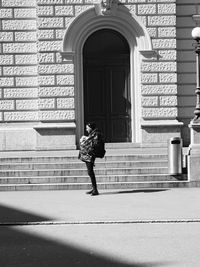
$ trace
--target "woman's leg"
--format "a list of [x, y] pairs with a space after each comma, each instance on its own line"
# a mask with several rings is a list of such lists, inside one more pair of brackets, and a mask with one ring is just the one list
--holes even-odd
[[97, 189], [96, 179], [93, 167], [94, 167], [94, 163], [92, 162], [86, 162], [87, 171], [89, 176], [91, 180], [92, 186], [93, 189], [91, 193], [94, 192], [98, 192]]

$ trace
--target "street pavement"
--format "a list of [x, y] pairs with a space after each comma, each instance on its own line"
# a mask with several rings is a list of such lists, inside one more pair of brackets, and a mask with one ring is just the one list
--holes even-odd
[[196, 267], [200, 266], [200, 188], [176, 188], [174, 189], [140, 190], [101, 190], [99, 196], [86, 195], [84, 191], [38, 191], [0, 192], [0, 267], [72, 267], [76, 266], [87, 267], [120, 267], [169, 266]]

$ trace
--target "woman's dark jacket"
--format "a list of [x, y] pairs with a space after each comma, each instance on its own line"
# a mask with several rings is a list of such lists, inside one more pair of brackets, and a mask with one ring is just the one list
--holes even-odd
[[103, 141], [102, 133], [96, 128], [89, 134], [87, 139], [81, 146], [80, 144], [79, 159], [85, 162], [94, 162], [95, 160], [95, 147], [102, 139]]

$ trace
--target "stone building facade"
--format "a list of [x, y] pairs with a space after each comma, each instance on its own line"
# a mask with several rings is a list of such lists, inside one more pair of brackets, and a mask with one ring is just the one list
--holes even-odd
[[[196, 25], [192, 16], [199, 13], [198, 0], [110, 0], [104, 1], [86, 0], [1, 0], [0, 15], [1, 20], [0, 29], [0, 136], [0, 150], [39, 150], [76, 149], [79, 138], [84, 132], [84, 125], [87, 118], [99, 119], [100, 113], [93, 117], [86, 111], [93, 101], [94, 106], [98, 105], [98, 84], [94, 89], [93, 73], [85, 71], [92, 66], [84, 65], [90, 54], [95, 55], [95, 68], [100, 62], [98, 54], [102, 55], [104, 45], [107, 52], [115, 50], [115, 59], [125, 54], [127, 59], [125, 64], [118, 61], [112, 69], [112, 76], [117, 65], [128, 66], [126, 78], [120, 78], [119, 83], [127, 83], [127, 95], [119, 90], [112, 94], [109, 106], [117, 106], [115, 95], [119, 95], [118, 101], [129, 110], [129, 117], [127, 124], [113, 117], [115, 112], [104, 110], [107, 122], [103, 127], [110, 127], [112, 123], [112, 129], [106, 129], [111, 133], [109, 142], [127, 142], [143, 144], [148, 146], [156, 144], [165, 145], [170, 137], [181, 136], [186, 147], [190, 142], [190, 135], [188, 125], [193, 116], [196, 101], [195, 90], [196, 80], [195, 75], [195, 56], [191, 31]], [[86, 103], [85, 88], [92, 82], [94, 99], [88, 98]], [[120, 138], [119, 134], [114, 137], [114, 132], [119, 132], [122, 127], [129, 137]], [[86, 73], [91, 73], [85, 85]], [[104, 92], [111, 90], [107, 86]], [[100, 42], [93, 40], [95, 36]], [[121, 116], [118, 110], [117, 118]], [[125, 101], [121, 99], [123, 94]], [[128, 113], [123, 115], [125, 119]]]

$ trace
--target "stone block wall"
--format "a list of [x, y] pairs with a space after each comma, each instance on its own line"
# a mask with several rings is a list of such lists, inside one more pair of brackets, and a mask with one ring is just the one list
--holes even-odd
[[[0, 3], [0, 16], [1, 20], [0, 27], [0, 127], [0, 150], [22, 150], [45, 149], [58, 149], [75, 148], [75, 125], [71, 123], [75, 119], [74, 104], [74, 64], [62, 63], [59, 52], [62, 46], [62, 37], [65, 26], [65, 17], [69, 17], [74, 16], [72, 6], [67, 7], [62, 5], [63, 1], [9, 0], [2, 0]], [[44, 128], [41, 123], [46, 123]], [[22, 138], [24, 142], [19, 142]]]
[[[61, 51], [63, 37], [67, 29], [78, 15], [89, 8], [93, 7], [97, 0], [2, 0], [0, 12], [1, 23], [0, 28], [0, 107], [0, 123], [27, 123], [44, 122], [48, 123], [59, 122], [75, 122], [75, 109], [74, 66], [73, 61], [62, 61], [59, 51]], [[167, 122], [165, 127], [173, 126], [168, 122], [172, 121], [174, 125], [181, 117], [185, 123], [188, 115], [184, 110], [185, 104], [191, 115], [193, 103], [193, 93], [188, 93], [186, 83], [193, 90], [194, 67], [193, 62], [189, 62], [191, 54], [184, 46], [192, 44], [189, 38], [189, 27], [193, 25], [191, 21], [191, 16], [194, 11], [194, 4], [196, 0], [192, 0], [190, 5], [184, 0], [120, 0], [119, 4], [128, 8], [146, 27], [152, 40], [153, 49], [157, 54], [156, 58], [143, 59], [141, 66], [141, 103], [143, 124], [143, 141], [153, 141], [155, 132], [159, 133], [159, 129], [155, 130], [155, 123], [159, 127], [158, 121], [162, 121], [160, 128]], [[178, 43], [178, 53], [182, 51], [178, 58], [178, 88], [177, 85], [177, 43]], [[183, 37], [184, 28], [187, 24], [187, 38]], [[177, 42], [177, 27], [178, 27], [178, 38], [183, 38], [183, 42]], [[166, 127], [166, 132], [171, 131], [170, 129]], [[176, 17], [178, 8], [178, 22]], [[184, 62], [184, 66], [180, 63]]]
[[0, 16], [1, 20], [0, 39], [1, 42], [0, 47], [1, 54], [0, 55], [0, 75], [1, 73], [0, 82], [0, 92], [1, 96], [0, 105], [0, 122], [38, 121], [38, 103], [37, 96], [38, 98], [37, 55], [37, 25], [36, 2], [33, 0], [21, 0], [17, 1], [11, 0], [10, 1], [2, 0], [1, 3]]
[[152, 39], [153, 48], [157, 53], [157, 59], [144, 60], [141, 67], [142, 77], [142, 86], [141, 90], [142, 96], [142, 115], [144, 120], [168, 119], [172, 120], [177, 118], [177, 96], [176, 98], [177, 90], [177, 77], [176, 70], [177, 72], [176, 55], [176, 5], [175, 1], [170, 0], [166, 1], [148, 1], [138, 6], [137, 15], [144, 15], [143, 20]]
[[12, 1], [2, 0], [1, 7], [0, 16], [2, 20], [0, 36], [1, 44], [1, 50], [0, 61], [1, 65], [0, 72], [1, 76], [0, 81], [1, 90], [0, 115], [1, 122], [44, 121], [59, 121], [74, 120], [74, 75], [73, 64], [62, 64], [59, 52], [62, 45], [62, 35], [65, 28], [65, 17], [73, 17], [73, 5], [67, 6], [60, 5], [63, 1], [10, 0]]
[[192, 16], [199, 13], [200, 15], [200, 11], [198, 8], [199, 0], [192, 0], [188, 1], [184, 0], [177, 0], [177, 74], [178, 96], [178, 114], [179, 120], [185, 124], [182, 128], [182, 135], [184, 142], [186, 146], [190, 144], [190, 131], [188, 127], [190, 122], [194, 117], [194, 112], [196, 104], [196, 97], [195, 93], [196, 87], [196, 60], [195, 56], [194, 48], [193, 44], [195, 43], [191, 36], [192, 29], [196, 26]]
[[39, 97], [40, 121], [72, 121], [75, 119], [74, 92], [74, 65], [70, 62], [62, 62], [61, 57], [59, 52], [62, 47], [62, 41], [64, 32], [66, 28], [66, 19], [71, 19], [74, 15], [74, 6], [70, 4], [66, 4], [62, 1], [42, 0], [38, 0], [37, 3], [38, 29], [38, 63], [39, 85]]
[[[3, 99], [0, 103], [1, 117], [1, 121], [15, 121], [27, 119], [28, 121], [37, 120], [41, 121], [70, 120], [74, 120], [75, 116], [74, 108], [74, 67], [72, 63], [61, 62], [61, 58], [59, 52], [61, 50], [63, 35], [66, 29], [77, 15], [87, 8], [90, 8], [94, 1], [74, 0], [12, 0], [10, 1], [2, 0], [1, 19], [2, 17], [1, 32], [2, 48], [1, 62], [3, 66], [1, 69], [2, 76], [1, 81], [2, 88], [1, 93]], [[153, 47], [158, 53], [158, 59], [149, 60], [143, 63], [141, 67], [142, 77], [142, 104], [143, 108], [142, 115], [144, 119], [155, 119], [168, 118], [172, 119], [177, 117], [176, 86], [177, 79], [176, 68], [176, 5], [175, 0], [167, 0], [163, 1], [151, 0], [122, 0], [120, 3], [125, 5], [132, 12], [140, 18], [147, 28], [152, 39]], [[30, 111], [24, 116], [25, 109]], [[33, 101], [29, 100], [38, 97]]]
[[148, 31], [152, 41], [152, 49], [157, 52], [155, 58], [143, 58], [141, 66], [141, 84], [142, 130], [142, 143], [148, 143], [156, 142], [165, 143], [171, 136], [180, 136], [180, 130], [181, 124], [178, 120], [177, 88], [177, 51], [176, 18], [176, 0], [143, 0], [137, 1], [135, 0], [125, 4], [144, 24]]

